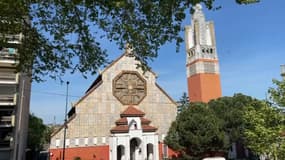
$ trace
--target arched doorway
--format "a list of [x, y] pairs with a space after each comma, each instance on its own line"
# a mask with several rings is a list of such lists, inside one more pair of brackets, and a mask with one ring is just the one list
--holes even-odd
[[130, 160], [138, 160], [141, 155], [141, 149], [140, 144], [141, 146], [141, 140], [138, 138], [132, 138], [130, 141]]
[[153, 148], [153, 144], [149, 143], [148, 145], [147, 143], [147, 160], [153, 160], [153, 155], [154, 151]]
[[117, 160], [125, 160], [125, 147], [123, 145], [119, 145], [118, 147], [117, 145]]

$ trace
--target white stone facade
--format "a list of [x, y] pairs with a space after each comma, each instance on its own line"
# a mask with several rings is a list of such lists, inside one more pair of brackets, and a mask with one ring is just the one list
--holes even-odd
[[[207, 22], [204, 15], [202, 11], [202, 6], [199, 4], [194, 7], [195, 11], [193, 15], [192, 14], [191, 26], [186, 26], [185, 29], [186, 57], [187, 56], [186, 60], [187, 68], [187, 77], [189, 77], [196, 74], [205, 73], [213, 73], [217, 74], [219, 73], [219, 69], [217, 52], [216, 48], [215, 35], [214, 26], [213, 22]], [[212, 70], [208, 70], [207, 68], [213, 68]], [[208, 61], [211, 60], [211, 62]], [[208, 66], [211, 65], [213, 66]]]
[[[115, 151], [118, 145], [129, 146], [130, 140], [136, 137], [141, 143], [141, 153], [146, 153], [146, 144], [153, 144], [153, 154], [150, 159], [158, 159], [158, 142], [163, 142], [162, 135], [166, 135], [171, 124], [176, 119], [177, 105], [156, 83], [156, 76], [152, 71], [144, 73], [137, 66], [138, 63], [135, 58], [124, 54], [107, 67], [106, 69], [102, 71], [100, 75], [102, 79], [89, 90], [79, 101], [75, 103], [75, 113], [68, 121], [66, 139], [68, 139], [68, 148], [74, 148], [82, 146], [91, 146], [110, 145], [110, 159], [114, 159], [114, 155], [116, 157]], [[158, 128], [155, 133], [143, 133], [141, 129], [135, 130], [130, 130], [129, 133], [119, 134], [111, 134], [110, 129], [115, 126], [115, 122], [120, 118], [120, 115], [129, 105], [124, 105], [112, 94], [113, 88], [113, 79], [124, 71], [134, 71], [140, 74], [140, 76], [144, 78], [146, 82], [147, 93], [143, 100], [137, 105], [135, 107], [144, 112], [147, 119], [151, 120], [151, 125]], [[52, 135], [50, 149], [62, 148], [63, 128], [60, 129]], [[125, 157], [128, 159], [129, 155]], [[144, 155], [142, 159], [146, 158]]]

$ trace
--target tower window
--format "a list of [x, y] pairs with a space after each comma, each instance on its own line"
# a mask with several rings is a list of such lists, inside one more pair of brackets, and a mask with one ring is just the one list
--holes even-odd
[[138, 128], [137, 122], [136, 122], [133, 118], [129, 124], [129, 128], [132, 130], [133, 129], [137, 130]]

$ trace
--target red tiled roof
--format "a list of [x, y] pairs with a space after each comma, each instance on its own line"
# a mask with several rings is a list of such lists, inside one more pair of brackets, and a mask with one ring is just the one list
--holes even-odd
[[141, 117], [145, 115], [145, 113], [136, 108], [132, 106], [129, 106], [126, 110], [121, 113], [121, 117]]
[[127, 117], [140, 117], [141, 121], [142, 129], [143, 132], [154, 132], [158, 129], [157, 128], [149, 125], [151, 122], [151, 121], [142, 117], [146, 114], [133, 106], [129, 106], [127, 109], [120, 114], [122, 118], [121, 118], [115, 122], [117, 126], [116, 126], [110, 130], [112, 134], [113, 133], [128, 133], [129, 131], [129, 129]]
[[141, 122], [144, 126], [145, 123], [147, 125], [151, 123], [151, 121], [145, 118], [141, 117], [140, 116]]
[[116, 122], [117, 125], [127, 125], [128, 123], [127, 119], [128, 118], [124, 117], [122, 118], [121, 118], [118, 120]]
[[157, 128], [152, 126], [146, 125], [142, 125], [143, 132], [154, 132], [158, 129]]
[[118, 126], [117, 126], [111, 129], [111, 133], [128, 133], [129, 129], [128, 125], [120, 125]]

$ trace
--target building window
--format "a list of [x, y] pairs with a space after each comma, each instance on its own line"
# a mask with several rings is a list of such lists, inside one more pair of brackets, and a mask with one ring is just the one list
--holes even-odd
[[102, 137], [102, 143], [105, 144], [106, 142], [106, 137]]
[[93, 140], [93, 144], [96, 145], [97, 143], [97, 137], [94, 137]]
[[129, 125], [129, 128], [132, 130], [136, 129], [134, 130], [138, 129], [137, 122], [133, 119], [132, 119]]
[[70, 144], [70, 140], [68, 139], [66, 139], [66, 146], [69, 146]]
[[60, 140], [58, 139], [56, 139], [55, 143], [56, 147], [59, 147], [60, 145]]
[[163, 144], [163, 158], [168, 158], [168, 146], [165, 144]]
[[79, 139], [77, 137], [75, 140], [75, 145], [78, 146], [79, 144]]
[[164, 141], [165, 137], [165, 134], [162, 134], [161, 139], [162, 137], [162, 141]]
[[84, 143], [87, 147], [88, 143], [88, 138], [85, 138], [84, 141]]

